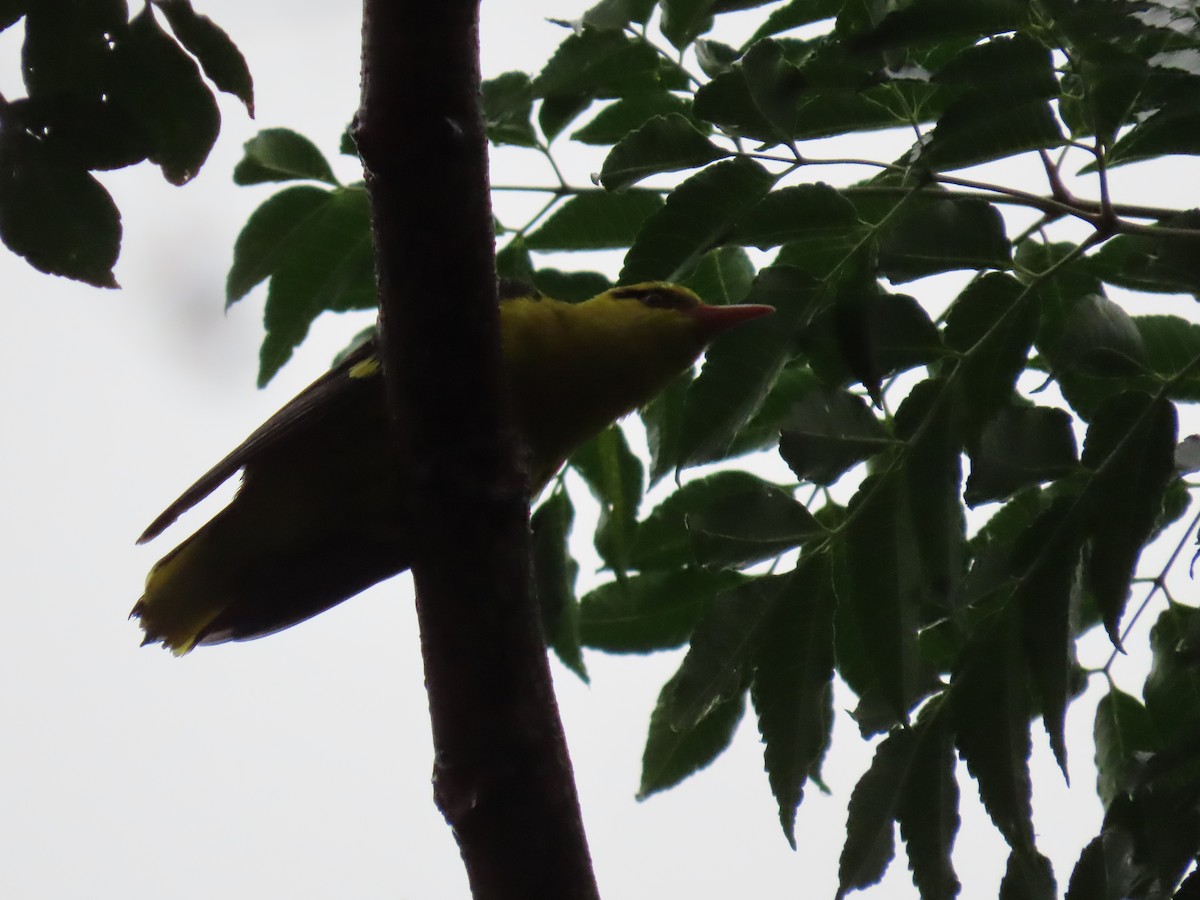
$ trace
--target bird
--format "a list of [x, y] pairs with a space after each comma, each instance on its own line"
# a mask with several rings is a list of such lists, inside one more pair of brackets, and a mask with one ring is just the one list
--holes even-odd
[[[410, 567], [413, 523], [403, 501], [407, 478], [393, 459], [391, 423], [376, 339], [372, 336], [279, 410], [167, 507], [138, 538], [139, 545], [157, 537], [182, 514], [240, 471], [242, 482], [230, 503], [154, 565], [131, 615], [144, 631], [143, 645], [160, 643], [179, 656], [198, 646], [259, 638], [295, 625]], [[708, 344], [731, 327], [773, 312], [773, 307], [755, 304], [709, 305], [687, 288], [663, 281], [613, 287], [583, 302], [570, 303], [547, 297], [531, 287], [504, 281], [499, 288], [501, 342], [514, 426], [527, 456], [532, 496], [542, 491], [571, 453], [621, 417], [646, 404], [680, 373], [691, 368]]]

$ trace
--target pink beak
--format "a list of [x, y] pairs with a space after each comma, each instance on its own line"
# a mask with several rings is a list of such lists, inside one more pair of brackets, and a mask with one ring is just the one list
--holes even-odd
[[685, 311], [697, 321], [706, 339], [710, 339], [738, 324], [770, 314], [776, 311], [771, 306], [755, 304], [721, 306], [715, 305], [699, 305]]

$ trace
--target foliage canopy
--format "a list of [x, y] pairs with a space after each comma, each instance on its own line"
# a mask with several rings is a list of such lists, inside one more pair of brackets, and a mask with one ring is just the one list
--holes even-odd
[[[537, 75], [511, 71], [485, 83], [481, 97], [490, 140], [553, 159], [564, 139], [608, 149], [594, 185], [570, 185], [555, 166], [542, 211], [520, 226], [497, 222], [499, 271], [564, 299], [588, 297], [611, 284], [601, 272], [563, 272], [542, 263], [546, 252], [624, 250], [620, 281], [679, 280], [711, 301], [771, 303], [779, 314], [739, 330], [641, 413], [651, 453], [642, 461], [616, 428], [570, 460], [602, 505], [593, 543], [614, 579], [578, 598], [568, 540], [575, 512], [561, 478], [534, 514], [535, 561], [549, 645], [584, 678], [583, 646], [620, 654], [689, 646], [648, 725], [641, 795], [671, 787], [722, 753], [750, 703], [784, 834], [793, 845], [796, 811], [830, 747], [835, 677], [854, 691], [862, 736], [882, 738], [853, 795], [839, 874], [842, 894], [876, 883], [893, 857], [897, 824], [922, 898], [956, 897], [961, 887], [950, 857], [959, 822], [955, 759], [963, 759], [1011, 853], [1001, 897], [1054, 897], [1056, 877], [1035, 843], [1028, 764], [1034, 727], [1043, 727], [1066, 774], [1065, 714], [1091, 678], [1110, 684], [1096, 712], [1095, 750], [1105, 822], [1068, 877], [1067, 897], [1169, 898], [1200, 883], [1188, 870], [1200, 850], [1200, 612], [1173, 599], [1165, 579], [1197, 522], [1176, 526], [1190, 507], [1190, 486], [1176, 465], [1177, 404], [1200, 401], [1200, 328], [1181, 315], [1130, 315], [1113, 289], [1200, 298], [1200, 212], [1144, 206], [1109, 189], [1113, 167], [1200, 151], [1200, 24], [1192, 4], [1155, 0], [733, 0], [602, 0], [569, 28], [558, 50]], [[340, 185], [319, 150], [294, 132], [271, 129], [247, 144], [239, 183], [289, 182], [254, 213], [236, 243], [227, 302], [268, 281], [261, 382], [283, 366], [318, 314], [374, 306], [368, 206], [362, 185]], [[115, 256], [114, 213], [87, 171], [149, 158], [180, 181], [203, 159], [199, 139], [153, 127], [113, 129], [112, 158], [74, 158], [67, 123], [92, 121], [55, 90], [78, 74], [40, 47], [36, 11], [27, 13], [27, 99], [6, 104], [0, 138], [0, 237], [38, 267], [101, 284]], [[1148, 637], [1154, 664], [1139, 699], [1112, 685], [1111, 665], [1084, 670], [1075, 653], [1080, 636], [1101, 627], [1119, 651], [1144, 610], [1158, 615]], [[36, 188], [107, 224], [59, 256], [18, 213]], [[779, 453], [796, 478], [782, 486], [736, 468], [702, 472], [646, 511], [644, 492], [671, 474], [753, 452]], [[185, 0], [157, 0], [177, 37], [218, 87], [250, 99], [229, 77], [231, 55], [187, 38], [203, 30]], [[821, 158], [819, 139], [903, 128], [915, 138], [896, 160]], [[952, 173], [1024, 154], [1039, 158], [1046, 177], [1042, 191]], [[761, 7], [755, 31], [738, 47], [704, 38], [721, 15]], [[1141, 550], [1159, 537], [1178, 543], [1165, 569], [1137, 579]], [[121, 30], [178, 60], [147, 9]], [[944, 310], [925, 277], [962, 273]], [[817, 180], [835, 162], [863, 176], [837, 185]], [[1067, 190], [1066, 171], [1077, 171], [1094, 199]], [[25, 8], [0, 2], [0, 25], [12, 24]], [[39, 207], [60, 223], [68, 211], [51, 203]]]

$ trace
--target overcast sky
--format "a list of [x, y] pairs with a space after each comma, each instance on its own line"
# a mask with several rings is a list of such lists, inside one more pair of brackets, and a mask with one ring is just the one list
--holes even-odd
[[[148, 522], [187, 485], [318, 373], [367, 319], [322, 319], [310, 340], [266, 391], [254, 390], [263, 296], [261, 290], [224, 315], [223, 282], [236, 230], [271, 188], [235, 189], [229, 175], [243, 142], [260, 127], [289, 126], [310, 135], [331, 157], [358, 100], [358, 6], [288, 0], [193, 0], [231, 34], [249, 60], [256, 82], [257, 122], [224, 95], [222, 137], [204, 170], [190, 186], [173, 189], [148, 167], [102, 175], [123, 212], [125, 235], [117, 276], [124, 290], [107, 293], [40, 274], [0, 248], [0, 365], [4, 420], [0, 454], [3, 549], [0, 559], [0, 723], [0, 896], [15, 898], [178, 898], [245, 897], [466, 898], [466, 883], [451, 836], [431, 803], [429, 733], [409, 579], [405, 575], [297, 628], [263, 641], [206, 648], [179, 660], [158, 648], [139, 649], [140, 630], [126, 619], [150, 565], [216, 508], [211, 502], [147, 548], [132, 543]], [[602, 894], [614, 898], [833, 897], [848, 794], [871, 755], [843, 718], [826, 769], [831, 797], [809, 789], [797, 823], [800, 851], [792, 853], [780, 833], [753, 722], [745, 721], [732, 749], [708, 771], [642, 804], [634, 803], [645, 729], [658, 690], [680, 655], [616, 659], [590, 654], [591, 687], [555, 665], [556, 676]], [[1073, 706], [1067, 730], [1075, 789], [1065, 790], [1039, 729], [1035, 729], [1038, 838], [1064, 879], [1101, 815], [1090, 768], [1092, 697]], [[516, 68], [535, 70], [564, 35], [544, 17], [575, 17], [591, 3], [542, 0], [484, 2], [484, 76]], [[1006, 856], [1002, 841], [981, 814], [973, 784], [963, 781], [964, 826], [955, 857], [968, 899], [994, 896]], [[0, 34], [0, 93], [19, 97], [19, 27]], [[869, 897], [916, 896], [902, 861]], [[507, 155], [497, 162], [496, 183], [546, 178]], [[583, 185], [598, 161], [564, 156], [569, 180]], [[340, 177], [357, 178], [352, 160], [340, 157]], [[596, 262], [567, 259], [561, 268], [595, 267]], [[1136, 690], [1141, 676], [1131, 667], [1127, 687]]]

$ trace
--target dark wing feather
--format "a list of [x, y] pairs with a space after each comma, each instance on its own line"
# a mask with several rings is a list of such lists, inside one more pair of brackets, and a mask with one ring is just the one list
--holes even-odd
[[352, 369], [375, 355], [377, 342], [373, 337], [351, 352], [339, 364], [320, 377], [261, 425], [244, 441], [200, 478], [154, 520], [136, 542], [140, 544], [157, 537], [183, 513], [202, 500], [234, 474], [302, 429], [326, 417], [332, 409], [339, 406], [365, 389], [370, 389], [373, 378], [352, 378], [349, 374]]

